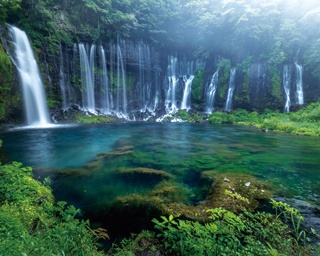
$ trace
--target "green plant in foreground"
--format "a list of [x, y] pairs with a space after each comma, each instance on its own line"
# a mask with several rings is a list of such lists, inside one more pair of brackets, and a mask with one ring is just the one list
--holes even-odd
[[104, 229], [91, 230], [88, 221], [76, 220], [79, 210], [72, 206], [66, 207], [66, 202], [55, 202], [50, 188], [44, 185], [40, 182], [32, 178], [32, 169], [29, 167], [22, 167], [22, 164], [15, 162], [9, 164], [0, 166], [0, 255], [32, 255], [36, 256], [41, 255], [104, 255], [97, 250], [97, 242], [99, 238], [106, 238], [107, 236]]
[[[293, 241], [288, 226], [284, 223], [276, 216], [263, 212], [251, 213], [242, 207], [242, 213], [238, 214], [222, 208], [210, 209], [206, 211], [210, 214], [208, 219], [205, 223], [189, 220], [176, 219], [171, 215], [167, 218], [162, 216], [161, 220], [153, 219], [156, 228], [159, 232], [157, 236], [161, 240], [168, 255], [276, 255], [280, 256], [285, 255], [311, 255], [307, 247]], [[291, 207], [286, 206], [286, 209], [296, 216], [297, 210]], [[299, 229], [298, 223], [295, 227]]]
[[271, 202], [272, 206], [276, 211], [276, 217], [279, 218], [282, 214], [286, 220], [290, 219], [295, 235], [296, 242], [300, 242], [302, 240], [303, 243], [306, 243], [307, 239], [305, 230], [300, 230], [301, 223], [304, 219], [304, 218], [298, 210], [294, 208], [283, 202], [277, 201], [271, 198]]

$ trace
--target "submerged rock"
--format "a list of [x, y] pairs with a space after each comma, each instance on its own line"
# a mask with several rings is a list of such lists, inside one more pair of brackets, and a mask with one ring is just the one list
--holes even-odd
[[118, 173], [120, 175], [124, 177], [124, 178], [135, 179], [140, 179], [157, 180], [170, 179], [174, 178], [174, 176], [166, 172], [161, 170], [157, 170], [148, 168], [143, 168], [139, 167], [141, 168], [121, 168]]
[[[214, 171], [202, 172], [202, 179], [209, 180], [212, 184], [207, 193], [207, 197], [196, 205], [191, 204], [192, 193], [188, 187], [172, 180], [164, 180], [158, 184], [149, 192], [145, 194], [133, 194], [116, 198], [113, 202], [110, 208], [110, 214], [120, 216], [125, 219], [130, 218], [128, 215], [136, 214], [148, 221], [153, 217], [157, 217], [161, 215], [171, 215], [198, 221], [206, 221], [209, 215], [205, 210], [221, 207], [235, 212], [240, 211], [241, 206], [246, 207], [250, 212], [258, 207], [259, 203], [270, 198], [271, 194], [270, 186], [252, 176], [233, 173], [219, 173]], [[150, 175], [171, 178], [171, 175], [164, 172], [150, 169], [140, 168], [132, 168], [130, 169], [123, 169], [119, 171], [125, 174], [136, 175]], [[233, 188], [234, 196], [230, 196], [226, 191], [229, 187]], [[226, 182], [224, 178], [230, 181]], [[250, 186], [246, 185], [250, 182]]]
[[131, 149], [135, 148], [132, 146], [123, 146], [114, 151], [110, 152], [103, 152], [98, 154], [97, 157], [102, 157], [108, 159], [115, 157], [127, 155], [131, 154], [134, 152]]

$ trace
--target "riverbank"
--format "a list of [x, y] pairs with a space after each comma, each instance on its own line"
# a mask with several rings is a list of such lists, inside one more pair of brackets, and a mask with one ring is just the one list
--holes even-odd
[[268, 131], [283, 132], [300, 135], [320, 136], [320, 103], [312, 103], [306, 107], [299, 110], [295, 112], [285, 113], [275, 112], [267, 110], [260, 114], [256, 112], [249, 112], [245, 110], [236, 110], [230, 114], [223, 112], [216, 112], [212, 114], [209, 118], [209, 123], [235, 123], [247, 125], [252, 125], [266, 132]]
[[239, 109], [229, 112], [218, 110], [210, 114], [201, 113], [193, 111], [180, 110], [174, 113], [164, 115], [160, 117], [141, 115], [139, 119], [134, 116], [123, 116], [107, 115], [96, 113], [83, 112], [80, 108], [74, 107], [67, 110], [59, 110], [53, 115], [53, 119], [58, 123], [89, 123], [103, 123], [126, 122], [138, 121], [153, 122], [181, 122], [198, 123], [225, 124], [235, 124], [252, 125], [265, 132], [271, 131], [278, 132], [282, 132], [300, 135], [316, 136], [320, 136], [320, 103], [313, 103], [295, 112], [285, 113], [281, 113], [278, 111], [274, 111], [266, 110], [262, 113], [255, 112], [249, 112], [243, 109]]

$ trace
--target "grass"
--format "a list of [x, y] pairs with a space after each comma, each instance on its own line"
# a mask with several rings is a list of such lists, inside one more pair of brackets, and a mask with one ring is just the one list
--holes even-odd
[[216, 112], [209, 116], [209, 122], [218, 124], [221, 123], [236, 123], [255, 126], [260, 129], [265, 130], [290, 133], [302, 135], [320, 136], [320, 102], [316, 103], [313, 103], [306, 107], [296, 112], [286, 113], [273, 112], [269, 110], [265, 110], [264, 112], [260, 114], [256, 112], [252, 112], [250, 113], [245, 110], [236, 110], [231, 114], [223, 112]]

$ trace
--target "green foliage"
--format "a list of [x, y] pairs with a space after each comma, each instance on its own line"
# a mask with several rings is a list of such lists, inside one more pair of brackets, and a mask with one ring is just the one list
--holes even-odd
[[296, 122], [303, 122], [316, 123], [320, 122], [320, 103], [318, 102], [314, 103], [312, 103], [308, 106], [307, 107], [300, 110], [298, 112], [294, 112], [290, 113], [290, 120]]
[[59, 105], [60, 103], [60, 101], [53, 99], [48, 98], [47, 101], [47, 106], [50, 108], [54, 108], [54, 107]]
[[241, 70], [243, 74], [244, 78], [244, 80], [242, 86], [242, 87], [236, 95], [235, 98], [239, 105], [243, 107], [248, 107], [249, 105], [250, 97], [249, 93], [250, 93], [249, 87], [250, 79], [250, 69], [251, 65], [253, 62], [253, 56], [249, 56], [239, 64], [237, 66], [237, 70]]
[[239, 194], [235, 192], [234, 193], [229, 190], [225, 190], [225, 194], [231, 198], [237, 200], [239, 200], [248, 204], [249, 204], [249, 200], [247, 198], [243, 197]]
[[62, 202], [55, 203], [51, 189], [32, 178], [32, 169], [28, 167], [24, 167], [19, 163], [15, 162], [11, 164], [0, 166], [0, 255], [104, 255], [97, 251], [97, 241], [99, 237], [107, 237], [100, 229], [97, 234], [89, 228], [88, 222], [75, 219], [79, 211], [71, 206], [66, 208], [66, 203]]
[[136, 235], [132, 234], [131, 238], [126, 238], [121, 241], [119, 245], [115, 244], [116, 243], [113, 244], [111, 249], [108, 251], [107, 255], [114, 256], [129, 256], [151, 254], [156, 256], [159, 251], [159, 247], [158, 242], [153, 232], [143, 230], [140, 234]]
[[297, 134], [309, 135], [316, 136], [320, 136], [320, 103], [313, 103], [308, 106], [296, 112], [286, 113], [280, 113], [276, 111], [265, 110], [265, 112], [260, 114], [256, 112], [249, 112], [245, 110], [241, 109], [236, 110], [231, 113], [219, 112], [215, 112], [209, 116], [209, 123], [215, 124], [228, 123], [238, 123], [248, 125], [253, 125], [259, 128], [259, 129]]
[[220, 208], [206, 210], [208, 211], [210, 221], [202, 223], [196, 221], [176, 219], [171, 215], [167, 218], [162, 216], [160, 220], [155, 219], [151, 220], [155, 223], [155, 228], [159, 231], [158, 235], [159, 239], [163, 243], [166, 253], [173, 255], [310, 255], [307, 249], [294, 242], [290, 239], [290, 231], [287, 225], [283, 223], [280, 219], [269, 214], [259, 212], [255, 213], [251, 213], [242, 207], [242, 213], [238, 215], [231, 211]]
[[278, 219], [283, 214], [286, 220], [286, 221], [290, 220], [293, 228], [294, 230], [296, 242], [298, 243], [302, 240], [305, 244], [306, 242], [306, 231], [304, 230], [300, 230], [300, 227], [301, 223], [304, 219], [304, 218], [298, 210], [294, 208], [283, 202], [280, 202], [273, 199], [271, 199], [271, 203], [273, 208], [276, 209], [276, 215]]
[[271, 85], [272, 89], [271, 90], [271, 94], [273, 98], [276, 101], [273, 103], [276, 107], [281, 102], [282, 98], [281, 85], [282, 81], [280, 75], [278, 74], [274, 74], [271, 80]]
[[5, 52], [1, 44], [0, 47], [0, 75], [1, 73], [0, 80], [0, 121], [5, 119], [9, 117], [10, 110], [14, 109], [18, 107], [20, 103], [20, 98], [17, 92], [14, 88], [13, 84], [14, 84], [13, 76], [14, 76], [13, 70], [13, 66], [9, 57]]
[[188, 112], [185, 110], [179, 110], [178, 113], [178, 118], [183, 119], [181, 120], [189, 121], [190, 119]]
[[203, 107], [201, 104], [202, 104], [204, 99], [203, 96], [203, 91], [205, 79], [205, 73], [203, 68], [197, 68], [195, 71], [195, 76], [192, 82], [191, 96], [192, 108], [196, 110], [200, 110], [204, 108]]
[[320, 46], [320, 39], [318, 39], [316, 40], [311, 42], [310, 45], [310, 46], [305, 54], [304, 58], [306, 70], [308, 71], [315, 76], [316, 76], [319, 74], [320, 70], [320, 54], [318, 50]]
[[76, 122], [79, 123], [89, 124], [90, 123], [108, 123], [114, 121], [115, 119], [111, 117], [109, 117], [94, 115], [89, 116], [87, 115], [82, 113], [78, 113], [77, 115], [76, 113]]
[[233, 115], [229, 113], [223, 112], [215, 112], [209, 116], [209, 123], [215, 124], [228, 123], [233, 123], [235, 120]]
[[217, 92], [217, 96], [216, 100], [218, 104], [218, 105], [223, 106], [227, 92], [229, 83], [229, 79], [231, 67], [231, 61], [228, 59], [222, 59], [218, 64], [219, 74], [218, 87]]
[[12, 22], [10, 21], [15, 21], [17, 17], [21, 11], [21, 0], [0, 0], [0, 23], [4, 23], [7, 21]]

